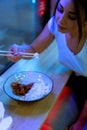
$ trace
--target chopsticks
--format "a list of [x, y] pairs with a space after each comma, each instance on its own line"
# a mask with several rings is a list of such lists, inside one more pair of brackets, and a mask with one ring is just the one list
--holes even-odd
[[[25, 58], [32, 58], [30, 57], [38, 58], [39, 56], [40, 55], [36, 52], [37, 53], [28, 53], [20, 52], [21, 55], [22, 53], [22, 57]], [[11, 56], [12, 52], [10, 51], [8, 51], [0, 50], [0, 56]], [[16, 56], [18, 54], [15, 53], [14, 55]]]

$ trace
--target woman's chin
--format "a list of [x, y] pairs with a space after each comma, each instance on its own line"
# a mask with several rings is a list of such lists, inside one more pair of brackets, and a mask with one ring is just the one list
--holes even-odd
[[62, 31], [64, 30], [60, 31], [62, 30], [57, 30], [62, 33], [66, 33], [66, 31]]
[[64, 29], [62, 29], [58, 28], [58, 31], [62, 33], [66, 33], [67, 31]]

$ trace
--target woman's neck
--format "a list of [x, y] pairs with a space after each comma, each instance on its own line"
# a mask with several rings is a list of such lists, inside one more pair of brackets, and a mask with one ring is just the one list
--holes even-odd
[[75, 32], [75, 35], [70, 33], [66, 33], [65, 35], [68, 48], [75, 54], [79, 53], [84, 45], [84, 44], [86, 40], [86, 36], [84, 32], [80, 40], [79, 39], [78, 33], [77, 35]]

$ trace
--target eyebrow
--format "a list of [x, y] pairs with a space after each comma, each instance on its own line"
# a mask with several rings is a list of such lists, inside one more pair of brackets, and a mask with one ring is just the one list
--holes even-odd
[[[73, 11], [74, 12], [70, 11], [69, 12], [70, 14], [75, 15], [77, 14]], [[64, 7], [60, 4], [62, 3], [59, 3], [60, 7], [62, 8]]]

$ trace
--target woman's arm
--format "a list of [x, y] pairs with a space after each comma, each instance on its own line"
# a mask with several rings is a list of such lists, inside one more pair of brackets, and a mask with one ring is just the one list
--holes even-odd
[[[54, 39], [54, 35], [52, 35], [49, 31], [48, 26], [47, 24], [39, 36], [34, 40], [30, 46], [31, 46], [31, 50], [32, 49], [37, 52], [39, 53], [46, 49], [51, 43]], [[29, 53], [30, 51], [30, 47], [29, 48]]]
[[21, 56], [20, 52], [33, 52], [31, 53], [38, 52], [39, 53], [46, 49], [51, 43], [54, 39], [54, 37], [50, 32], [48, 28], [48, 24], [47, 24], [39, 36], [29, 45], [24, 44], [20, 45], [15, 44], [11, 46], [13, 47], [10, 48], [10, 53], [11, 51], [9, 58], [8, 56], [8, 60], [14, 61], [15, 62], [21, 59], [22, 58], [22, 54]]

